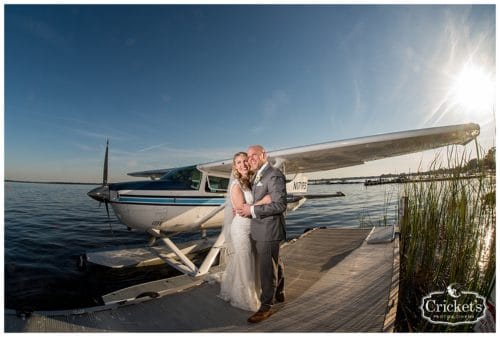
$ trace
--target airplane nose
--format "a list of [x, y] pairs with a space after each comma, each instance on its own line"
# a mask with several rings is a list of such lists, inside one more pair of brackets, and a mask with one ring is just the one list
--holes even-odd
[[87, 193], [88, 196], [100, 202], [105, 202], [110, 200], [110, 196], [109, 187], [107, 186], [101, 186], [94, 189], [93, 189]]

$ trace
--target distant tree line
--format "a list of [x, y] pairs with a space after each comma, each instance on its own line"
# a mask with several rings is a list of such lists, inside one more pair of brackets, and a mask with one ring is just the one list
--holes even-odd
[[472, 170], [474, 169], [478, 169], [495, 170], [496, 168], [496, 147], [492, 147], [484, 157], [484, 158], [479, 160], [479, 162], [477, 159], [473, 159], [468, 162], [467, 168]]

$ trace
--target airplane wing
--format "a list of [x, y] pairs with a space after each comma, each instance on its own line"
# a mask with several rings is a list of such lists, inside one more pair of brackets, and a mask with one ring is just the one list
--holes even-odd
[[[377, 135], [322, 143], [268, 152], [270, 162], [280, 161], [285, 163], [286, 173], [304, 173], [328, 170], [357, 165], [370, 161], [438, 148], [448, 145], [457, 144], [465, 145], [479, 135], [480, 129], [478, 124], [470, 123], [465, 124], [430, 128], [398, 132]], [[213, 175], [220, 176], [229, 176], [231, 171], [232, 159], [198, 165], [199, 169]]]

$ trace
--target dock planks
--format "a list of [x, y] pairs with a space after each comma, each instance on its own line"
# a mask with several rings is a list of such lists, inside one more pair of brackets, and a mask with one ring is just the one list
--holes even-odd
[[33, 331], [56, 332], [97, 332], [101, 331], [132, 332], [191, 332], [195, 331], [214, 332], [244, 332], [356, 332], [383, 331], [393, 276], [394, 244], [389, 239], [373, 245], [364, 241], [371, 229], [344, 229], [322, 228], [310, 231], [297, 240], [285, 244], [280, 251], [285, 265], [286, 302], [275, 306], [279, 310], [266, 321], [252, 325], [245, 322], [251, 313], [233, 307], [217, 297], [220, 288], [217, 282], [197, 282], [202, 284], [150, 300], [145, 299], [136, 304], [117, 306], [113, 309], [93, 308], [86, 313], [78, 314], [56, 313], [35, 313], [23, 320], [10, 312], [5, 313], [5, 332], [28, 332]]

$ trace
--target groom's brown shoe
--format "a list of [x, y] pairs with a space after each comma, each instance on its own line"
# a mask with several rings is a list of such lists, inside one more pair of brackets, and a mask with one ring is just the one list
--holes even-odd
[[262, 311], [258, 311], [255, 313], [250, 317], [249, 317], [247, 321], [250, 323], [258, 323], [270, 317], [274, 312], [273, 310], [269, 309], [270, 310]]

